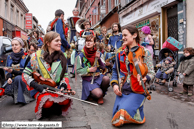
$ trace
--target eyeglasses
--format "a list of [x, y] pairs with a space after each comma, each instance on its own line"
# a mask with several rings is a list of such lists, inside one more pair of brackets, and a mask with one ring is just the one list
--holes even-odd
[[80, 11], [78, 10], [72, 10], [75, 11]]

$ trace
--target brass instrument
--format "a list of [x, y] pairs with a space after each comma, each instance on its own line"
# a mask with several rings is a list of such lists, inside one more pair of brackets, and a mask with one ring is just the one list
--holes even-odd
[[110, 34], [109, 32], [106, 36], [106, 40], [109, 40], [110, 36], [112, 36], [111, 32]]
[[71, 58], [71, 54], [73, 50], [74, 48], [75, 50], [75, 44], [73, 43], [70, 44], [70, 49], [68, 50], [66, 50], [67, 57], [68, 59]]
[[76, 23], [75, 27], [76, 31], [80, 33], [81, 31], [85, 29], [84, 24], [87, 20], [88, 22], [88, 20], [84, 18], [80, 18], [82, 19], [79, 19]]

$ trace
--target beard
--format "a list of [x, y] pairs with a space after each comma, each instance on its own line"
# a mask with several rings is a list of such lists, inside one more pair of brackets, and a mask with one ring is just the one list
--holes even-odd
[[117, 30], [113, 30], [113, 33], [117, 33], [119, 31]]

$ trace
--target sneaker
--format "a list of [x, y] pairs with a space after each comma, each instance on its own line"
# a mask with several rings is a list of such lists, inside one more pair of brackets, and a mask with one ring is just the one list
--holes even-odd
[[102, 104], [104, 103], [103, 98], [104, 97], [102, 97], [98, 99], [97, 103], [101, 105]]

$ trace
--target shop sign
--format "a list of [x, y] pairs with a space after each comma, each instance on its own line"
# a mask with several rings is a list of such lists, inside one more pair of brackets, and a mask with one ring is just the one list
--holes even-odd
[[26, 13], [25, 16], [26, 20], [25, 27], [27, 29], [32, 29], [32, 13]]
[[161, 7], [162, 7], [176, 0], [153, 0], [151, 1], [146, 3], [141, 7], [139, 7], [134, 11], [130, 13], [129, 14], [122, 17], [121, 16], [122, 21], [121, 19], [121, 25], [123, 26], [130, 23], [134, 21], [134, 19], [135, 19], [139, 20], [137, 19], [142, 18], [150, 14], [151, 13], [157, 12], [160, 13], [161, 11]]
[[137, 24], [136, 23], [136, 28], [140, 28], [144, 26], [151, 24], [150, 23], [149, 19], [144, 21], [143, 21]]
[[22, 31], [21, 32], [21, 38], [25, 40], [29, 39], [28, 38], [27, 33], [26, 33]]

